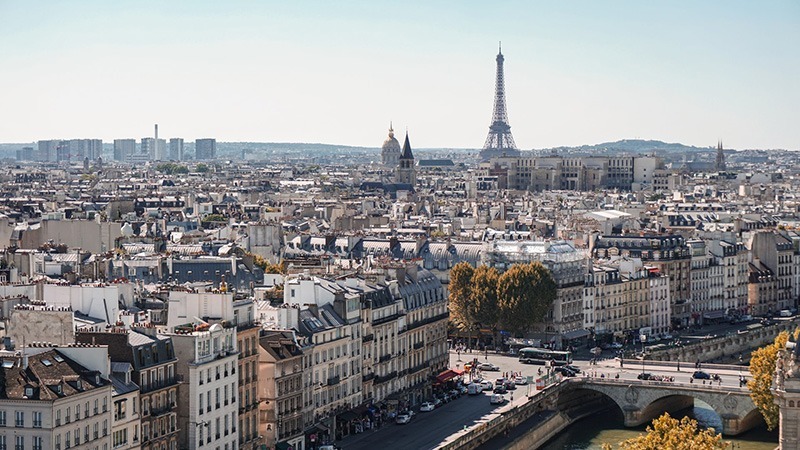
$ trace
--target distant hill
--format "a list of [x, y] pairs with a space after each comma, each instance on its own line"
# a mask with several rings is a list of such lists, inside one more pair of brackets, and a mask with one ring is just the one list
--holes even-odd
[[689, 146], [678, 143], [666, 143], [662, 141], [655, 140], [625, 139], [614, 142], [609, 142], [591, 145], [587, 145], [572, 147], [559, 147], [537, 150], [537, 152], [542, 152], [546, 153], [555, 151], [560, 152], [565, 151], [570, 153], [583, 152], [589, 152], [593, 154], [618, 153], [623, 152], [637, 154], [643, 154], [655, 152], [682, 153], [707, 152], [714, 149], [711, 147], [701, 147]]

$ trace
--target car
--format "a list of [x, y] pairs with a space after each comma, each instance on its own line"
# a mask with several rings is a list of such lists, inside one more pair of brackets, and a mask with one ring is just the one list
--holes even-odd
[[609, 346], [613, 349], [622, 349], [624, 345], [618, 342], [614, 342]]
[[497, 378], [494, 383], [496, 385], [501, 385], [505, 384], [506, 380], [505, 378], [501, 377], [502, 378]]
[[498, 385], [494, 387], [493, 393], [498, 394], [505, 394], [507, 391], [505, 385]]
[[637, 379], [642, 380], [649, 380], [652, 376], [652, 374], [644, 372], [645, 373], [640, 373], [637, 377]]
[[517, 377], [514, 379], [514, 383], [517, 385], [527, 385], [527, 379], [524, 377]]
[[572, 365], [565, 365], [564, 367], [568, 369], [577, 374], [580, 373], [581, 373], [581, 369], [579, 367]]
[[479, 383], [483, 388], [483, 390], [487, 390], [488, 391], [493, 389], [494, 385], [491, 381], [485, 380]]
[[440, 407], [443, 403], [440, 398], [434, 397], [432, 401], [434, 408], [436, 408]]
[[672, 340], [673, 338], [672, 334], [668, 333], [664, 333], [662, 336], [663, 339], [666, 340]]
[[490, 400], [490, 404], [501, 404], [505, 403], [505, 397], [501, 394], [495, 394], [491, 396]]
[[792, 312], [790, 310], [786, 309], [779, 311], [780, 318], [781, 317], [790, 317], [792, 316]]
[[711, 374], [710, 376], [707, 372], [701, 371], [695, 371], [692, 376], [695, 379], [711, 379]]
[[460, 394], [464, 394], [468, 393], [468, 389], [466, 385], [461, 385], [457, 387], [457, 391], [458, 390]]
[[504, 385], [506, 389], [507, 390], [516, 390], [516, 385], [514, 381], [508, 380]]
[[458, 389], [453, 389], [448, 392], [449, 396], [450, 394], [451, 399], [455, 399], [461, 396], [461, 391]]
[[482, 392], [484, 387], [480, 384], [472, 383], [467, 388], [467, 394], [470, 395], [476, 395]]
[[576, 376], [576, 373], [571, 370], [567, 368], [562, 366], [563, 367], [556, 367], [554, 370], [555, 372], [560, 374], [565, 377], [572, 377]]
[[776, 324], [776, 321], [773, 320], [768, 318], [765, 318], [760, 321], [760, 322], [762, 326], [771, 326]]
[[422, 412], [429, 412], [434, 410], [435, 409], [435, 405], [431, 402], [425, 402], [420, 405], [419, 411]]
[[437, 395], [437, 397], [443, 405], [444, 404], [448, 403], [450, 400], [450, 396], [445, 393], [441, 393]]
[[478, 365], [478, 369], [485, 371], [500, 371], [500, 367], [492, 363], [488, 363], [484, 362], [486, 363], [481, 363]]
[[395, 423], [400, 424], [405, 424], [409, 423], [411, 419], [411, 415], [410, 414], [400, 413], [395, 418]]

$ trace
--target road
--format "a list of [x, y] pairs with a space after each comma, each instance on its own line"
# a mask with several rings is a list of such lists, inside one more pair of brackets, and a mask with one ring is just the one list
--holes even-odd
[[430, 412], [417, 412], [410, 423], [401, 425], [390, 423], [375, 431], [369, 431], [348, 437], [336, 444], [347, 450], [368, 450], [382, 448], [398, 448], [433, 449], [447, 437], [463, 430], [465, 426], [469, 427], [488, 420], [495, 416], [504, 406], [490, 405], [488, 393], [471, 396], [464, 395]]

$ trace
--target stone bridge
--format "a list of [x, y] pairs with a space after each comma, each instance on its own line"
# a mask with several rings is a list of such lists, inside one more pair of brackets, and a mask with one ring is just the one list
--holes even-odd
[[763, 419], [750, 397], [749, 391], [745, 388], [647, 381], [587, 378], [571, 378], [562, 384], [558, 401], [560, 410], [576, 407], [595, 399], [595, 403], [611, 400], [623, 411], [626, 426], [637, 426], [650, 421], [667, 411], [672, 412], [692, 406], [695, 398], [708, 404], [722, 418], [723, 429], [719, 430], [725, 435], [737, 435], [758, 425]]

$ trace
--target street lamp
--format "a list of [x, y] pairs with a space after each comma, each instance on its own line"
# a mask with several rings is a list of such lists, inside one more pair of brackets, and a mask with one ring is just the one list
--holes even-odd
[[550, 360], [546, 360], [545, 362], [546, 372], [547, 370], [546, 384], [549, 384], [550, 380], [550, 373], [551, 365], [552, 365]]
[[644, 374], [645, 366], [645, 361], [644, 363], [645, 357], [645, 344], [647, 340], [647, 335], [641, 333], [639, 337], [642, 344], [642, 374]]

